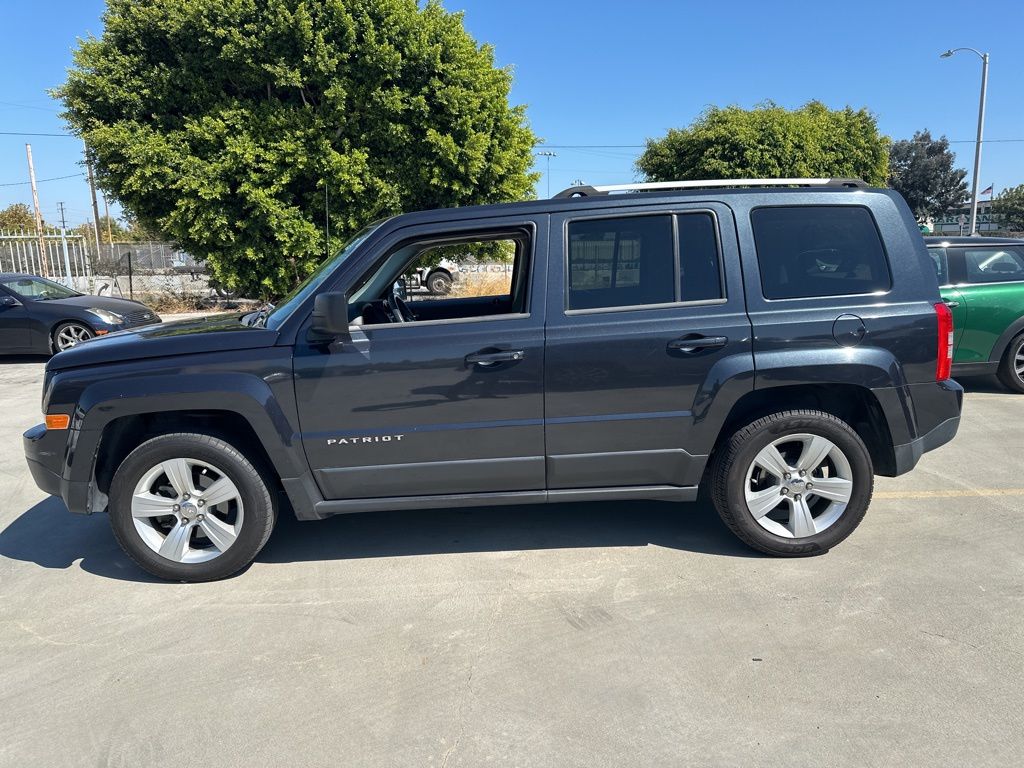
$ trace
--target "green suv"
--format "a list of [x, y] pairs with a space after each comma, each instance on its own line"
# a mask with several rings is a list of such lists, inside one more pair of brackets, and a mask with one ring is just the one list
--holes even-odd
[[1015, 392], [1024, 393], [1024, 240], [976, 237], [926, 237], [925, 241], [936, 266], [942, 298], [952, 310], [955, 329], [953, 375], [970, 375], [997, 374], [1003, 384]]

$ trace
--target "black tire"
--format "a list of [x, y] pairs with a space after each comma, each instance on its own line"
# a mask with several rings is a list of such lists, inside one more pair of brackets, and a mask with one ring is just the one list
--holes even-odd
[[75, 321], [66, 321], [55, 326], [51, 334], [51, 352], [55, 354], [59, 351], [63, 351], [58, 342], [62, 334], [70, 330], [74, 330], [82, 335], [82, 340], [94, 337], [95, 333], [86, 323]]
[[[109, 517], [115, 537], [128, 556], [147, 572], [162, 579], [186, 582], [202, 582], [220, 579], [233, 575], [250, 564], [268, 540], [276, 519], [274, 499], [263, 477], [251, 461], [233, 446], [221, 439], [210, 435], [194, 433], [174, 433], [155, 437], [143, 443], [130, 453], [119, 466], [112, 480], [109, 496]], [[245, 514], [236, 539], [224, 552], [205, 562], [184, 563], [165, 558], [144, 542], [134, 524], [131, 507], [135, 487], [145, 473], [161, 462], [177, 458], [187, 458], [209, 463], [234, 483], [239, 492]]]
[[452, 289], [453, 281], [452, 276], [444, 271], [438, 270], [429, 274], [426, 282], [429, 293], [437, 295], [446, 295], [450, 293]]
[[1017, 370], [1018, 358], [1023, 358], [1020, 362], [1024, 362], [1024, 333], [1021, 333], [1010, 342], [1002, 358], [997, 374], [1004, 386], [1015, 392], [1024, 394], [1024, 368], [1021, 373]]
[[[723, 521], [740, 539], [753, 548], [775, 556], [796, 557], [822, 554], [848, 537], [861, 521], [869, 505], [873, 489], [873, 466], [869, 452], [860, 437], [847, 423], [828, 413], [808, 410], [797, 410], [777, 413], [759, 419], [734, 433], [717, 451], [711, 467], [712, 500]], [[748, 469], [761, 450], [779, 438], [802, 433], [825, 437], [841, 450], [849, 463], [852, 474], [852, 491], [846, 508], [837, 520], [819, 533], [799, 538], [788, 538], [768, 531], [758, 523], [748, 509], [744, 492]]]

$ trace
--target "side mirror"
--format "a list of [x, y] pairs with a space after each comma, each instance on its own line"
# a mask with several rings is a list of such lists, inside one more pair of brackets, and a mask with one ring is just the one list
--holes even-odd
[[3, 295], [5, 296], [0, 296], [0, 307], [16, 307], [22, 305], [18, 300], [11, 296]]
[[408, 286], [406, 278], [403, 276], [398, 279], [393, 286], [393, 294], [404, 301], [408, 301]]
[[344, 339], [349, 338], [349, 322], [347, 297], [341, 293], [328, 292], [319, 294], [315, 297], [312, 315], [311, 334], [319, 341], [332, 341], [340, 338]]

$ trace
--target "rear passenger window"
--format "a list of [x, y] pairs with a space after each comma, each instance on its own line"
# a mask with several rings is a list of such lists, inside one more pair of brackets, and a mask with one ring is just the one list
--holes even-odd
[[763, 294], [767, 299], [780, 299], [865, 294], [888, 291], [891, 287], [891, 277], [880, 237], [872, 216], [866, 208], [851, 206], [797, 206], [754, 209], [750, 215], [760, 269]]
[[1018, 249], [1004, 248], [968, 248], [964, 251], [967, 280], [971, 283], [1007, 282], [1024, 281], [1024, 258]]
[[933, 262], [935, 268], [938, 284], [942, 286], [949, 284], [948, 275], [947, 256], [945, 248], [929, 248], [928, 252]]
[[658, 215], [572, 221], [568, 228], [568, 310], [625, 307], [720, 299], [723, 295], [720, 274], [718, 244], [714, 219], [707, 212], [675, 215]]

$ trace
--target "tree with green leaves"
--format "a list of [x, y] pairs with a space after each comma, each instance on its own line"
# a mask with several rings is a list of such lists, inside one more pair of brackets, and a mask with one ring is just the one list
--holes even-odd
[[33, 212], [28, 205], [21, 203], [13, 203], [0, 211], [0, 230], [7, 231], [22, 231], [35, 232], [36, 224]]
[[144, 228], [160, 232], [210, 264], [216, 278], [240, 292], [268, 297], [287, 291], [367, 222], [402, 211], [523, 199], [531, 195], [536, 178], [529, 171], [536, 139], [526, 123], [524, 108], [509, 106], [511, 72], [495, 67], [492, 48], [477, 45], [464, 28], [461, 14], [446, 12], [436, 0], [331, 0], [108, 0], [102, 37], [82, 40], [65, 84], [55, 92], [65, 105], [64, 118], [86, 143], [100, 182]]
[[754, 178], [815, 177], [857, 177], [875, 185], [884, 185], [888, 176], [889, 139], [879, 133], [875, 118], [865, 109], [829, 110], [822, 102], [812, 101], [797, 110], [788, 110], [769, 101], [749, 110], [735, 106], [707, 108], [689, 127], [669, 130], [663, 138], [648, 140], [636, 166], [648, 181]]
[[1001, 220], [1002, 227], [1006, 230], [1016, 232], [1024, 232], [1024, 184], [1005, 189], [993, 199], [991, 212]]
[[[113, 242], [120, 242], [127, 239], [128, 232], [117, 219], [111, 216], [101, 215], [99, 222], [99, 235], [101, 243], [106, 244]], [[87, 221], [70, 230], [75, 234], [85, 238], [88, 242], [92, 242], [95, 236], [92, 223]]]
[[966, 171], [955, 167], [955, 154], [949, 150], [949, 143], [945, 135], [935, 140], [927, 129], [915, 133], [911, 140], [902, 140], [894, 142], [890, 150], [890, 168], [889, 185], [903, 196], [914, 213], [920, 219], [942, 216], [960, 208], [967, 196]]

